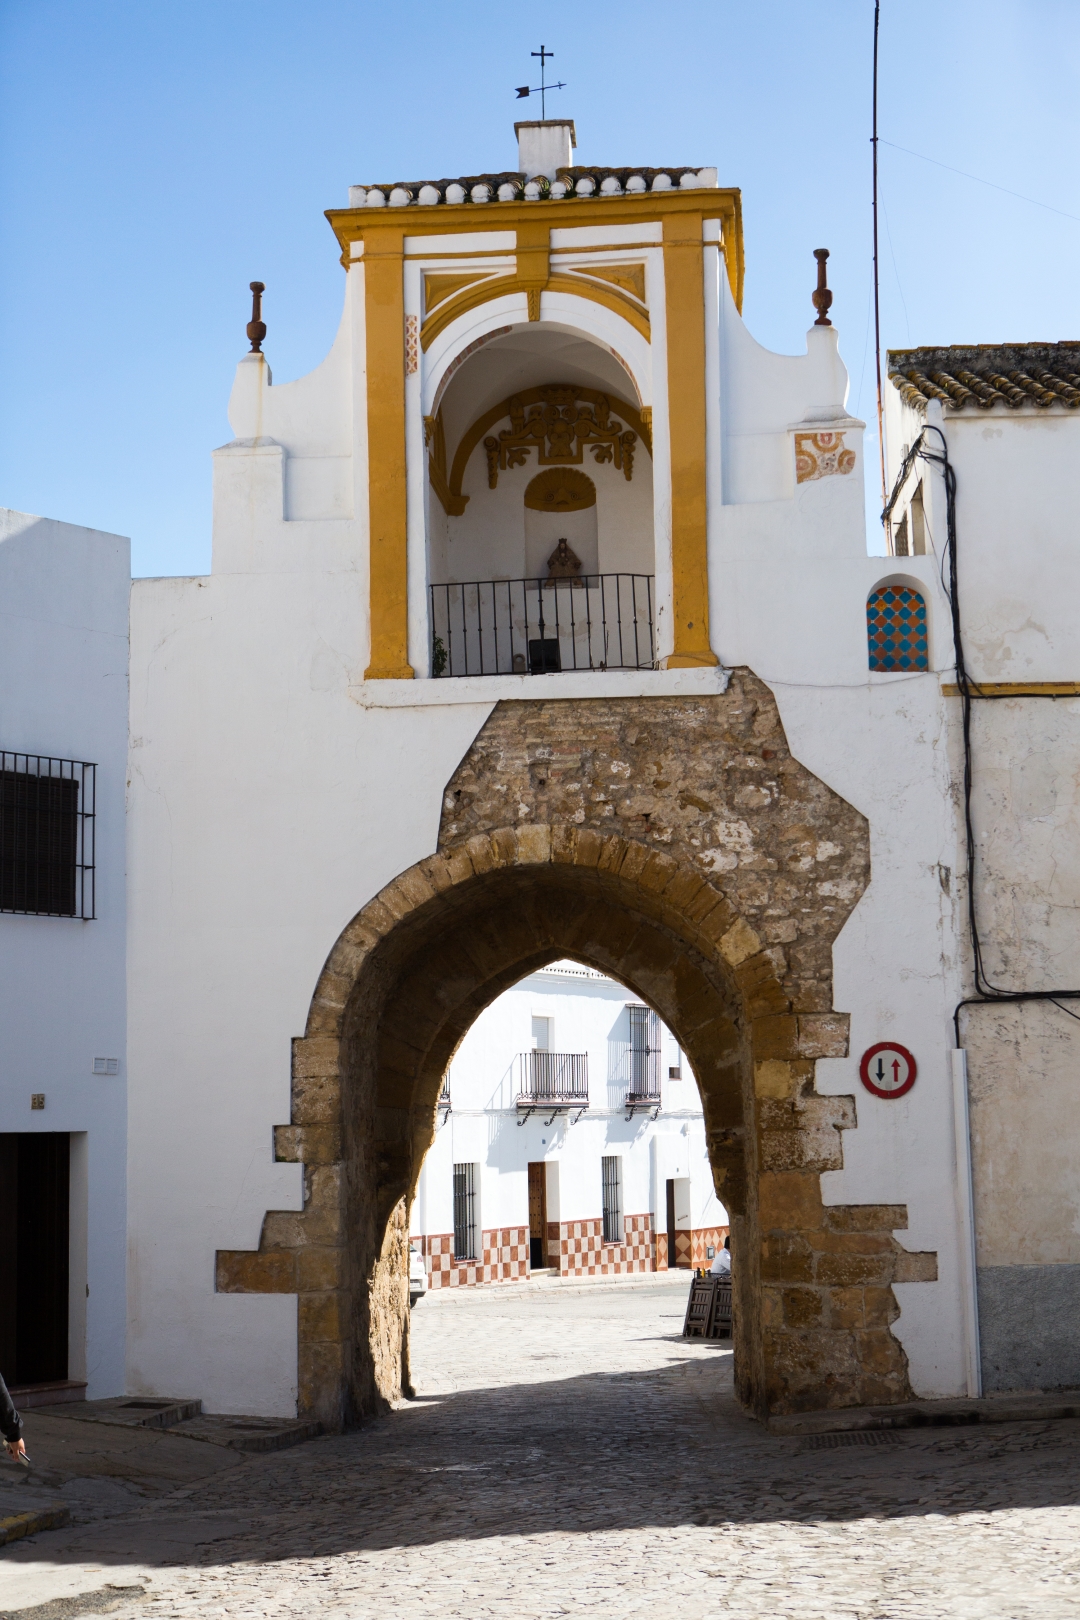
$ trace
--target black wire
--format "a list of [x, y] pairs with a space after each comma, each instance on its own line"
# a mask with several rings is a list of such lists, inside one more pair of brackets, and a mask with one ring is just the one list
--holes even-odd
[[[1049, 1001], [1061, 1011], [1080, 1021], [1080, 1015], [1060, 1005], [1060, 1001], [1080, 999], [1080, 989], [1060, 989], [1041, 991], [1011, 991], [992, 983], [985, 972], [982, 943], [978, 923], [976, 892], [977, 846], [972, 812], [973, 754], [971, 735], [972, 704], [974, 700], [990, 701], [1014, 697], [1021, 694], [983, 692], [967, 673], [964, 653], [959, 595], [956, 517], [956, 473], [949, 459], [944, 431], [933, 424], [927, 424], [906, 454], [881, 518], [886, 523], [917, 459], [941, 467], [946, 495], [946, 539], [940, 565], [941, 582], [949, 599], [957, 685], [962, 704], [963, 788], [968, 927], [971, 939], [976, 996], [959, 1001], [953, 1015], [957, 1047], [961, 1046], [959, 1018], [962, 1007], [1001, 1002]], [[927, 435], [932, 432], [941, 440], [939, 451], [927, 448]], [[1054, 693], [1030, 693], [1022, 695], [1054, 700]]]

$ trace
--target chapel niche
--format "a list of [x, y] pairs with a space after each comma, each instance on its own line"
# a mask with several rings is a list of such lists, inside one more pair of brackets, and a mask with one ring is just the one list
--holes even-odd
[[651, 414], [640, 406], [635, 383], [615, 355], [580, 334], [545, 324], [495, 335], [453, 372], [427, 417], [429, 578], [435, 584], [546, 579], [550, 555], [563, 537], [580, 562], [582, 579], [618, 574], [654, 576]]

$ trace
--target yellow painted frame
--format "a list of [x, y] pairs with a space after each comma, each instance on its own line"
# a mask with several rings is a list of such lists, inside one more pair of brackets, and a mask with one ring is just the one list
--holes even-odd
[[[485, 279], [442, 302], [424, 322], [420, 332], [421, 347], [426, 351], [438, 335], [459, 316], [487, 301], [513, 293], [561, 292], [585, 298], [608, 308], [630, 322], [646, 341], [651, 340], [651, 323], [646, 308], [612, 285], [607, 287], [570, 272], [550, 272], [540, 286], [535, 279], [516, 274]], [[539, 304], [537, 299], [534, 315], [530, 306], [530, 319], [539, 319]]]
[[[741, 311], [745, 269], [740, 190], [718, 187], [635, 194], [612, 198], [578, 198], [555, 201], [412, 205], [398, 209], [332, 209], [325, 212], [340, 246], [342, 266], [350, 269], [352, 242], [366, 241], [368, 232], [384, 228], [389, 216], [411, 238], [433, 235], [473, 234], [490, 229], [528, 233], [606, 224], [650, 224], [677, 216], [721, 220], [723, 240], [721, 244], [734, 301]], [[611, 243], [610, 251], [642, 247], [640, 240], [632, 244]], [[559, 253], [574, 253], [578, 248], [555, 249]], [[522, 241], [518, 235], [519, 274]], [[418, 256], [415, 249], [410, 249], [410, 260]]]
[[[525, 291], [530, 319], [539, 319], [541, 292], [547, 288], [593, 299], [627, 318], [648, 339], [648, 314], [628, 296], [568, 272], [551, 274], [551, 230], [570, 227], [661, 222], [665, 276], [672, 523], [673, 645], [667, 667], [710, 667], [719, 661], [709, 645], [705, 428], [705, 325], [702, 221], [715, 218], [722, 223], [722, 251], [736, 307], [741, 309], [744, 269], [740, 192], [732, 188], [694, 189], [601, 199], [421, 206], [386, 211], [363, 208], [326, 211], [347, 268], [358, 262], [364, 265], [367, 330], [367, 394], [369, 473], [371, 656], [366, 678], [411, 678], [414, 672], [408, 662], [407, 529], [404, 385], [404, 241], [426, 235], [472, 234], [493, 225], [516, 232], [516, 272], [490, 278], [443, 304], [421, 329], [423, 348], [456, 316], [507, 291]], [[361, 259], [351, 259], [354, 242], [364, 243]]]

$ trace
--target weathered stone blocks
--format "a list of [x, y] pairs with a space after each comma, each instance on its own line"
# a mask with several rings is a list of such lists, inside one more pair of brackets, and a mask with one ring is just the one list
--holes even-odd
[[300, 1409], [333, 1426], [352, 1421], [408, 1388], [407, 1208], [433, 1124], [440, 1077], [461, 1035], [484, 1006], [519, 976], [561, 955], [576, 955], [632, 985], [674, 1029], [699, 1079], [718, 1192], [731, 1211], [737, 1270], [736, 1355], [739, 1393], [758, 1412], [907, 1398], [904, 1354], [888, 1328], [898, 1312], [892, 1282], [931, 1279], [936, 1257], [906, 1253], [891, 1235], [906, 1226], [906, 1212], [891, 1206], [824, 1208], [819, 1174], [842, 1164], [842, 1132], [856, 1125], [853, 1099], [814, 1093], [814, 1061], [848, 1053], [848, 1018], [831, 1006], [831, 945], [868, 881], [868, 837], [863, 818], [790, 757], [771, 693], [743, 670], [723, 695], [706, 698], [548, 701], [498, 704], [446, 788], [437, 850], [373, 897], [343, 932], [314, 991], [306, 1034], [294, 1043], [292, 1120], [276, 1132], [275, 1153], [305, 1165], [305, 1209], [267, 1213], [259, 1252], [218, 1254], [219, 1288], [298, 1293]]

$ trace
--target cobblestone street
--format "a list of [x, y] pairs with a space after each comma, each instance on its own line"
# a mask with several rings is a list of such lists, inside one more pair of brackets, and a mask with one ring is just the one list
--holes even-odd
[[686, 1280], [570, 1287], [545, 1283], [430, 1295], [413, 1312], [414, 1364], [419, 1398], [361, 1432], [245, 1460], [146, 1501], [79, 1496], [72, 1527], [11, 1546], [0, 1557], [1, 1612], [57, 1617], [94, 1612], [189, 1620], [289, 1616], [530, 1620], [553, 1616], [778, 1616], [804, 1620], [884, 1620], [1077, 1616], [1080, 1609], [1080, 1423], [1068, 1421], [912, 1431], [853, 1445], [848, 1437], [776, 1438], [740, 1413], [731, 1394], [731, 1352], [722, 1345], [680, 1339]]

